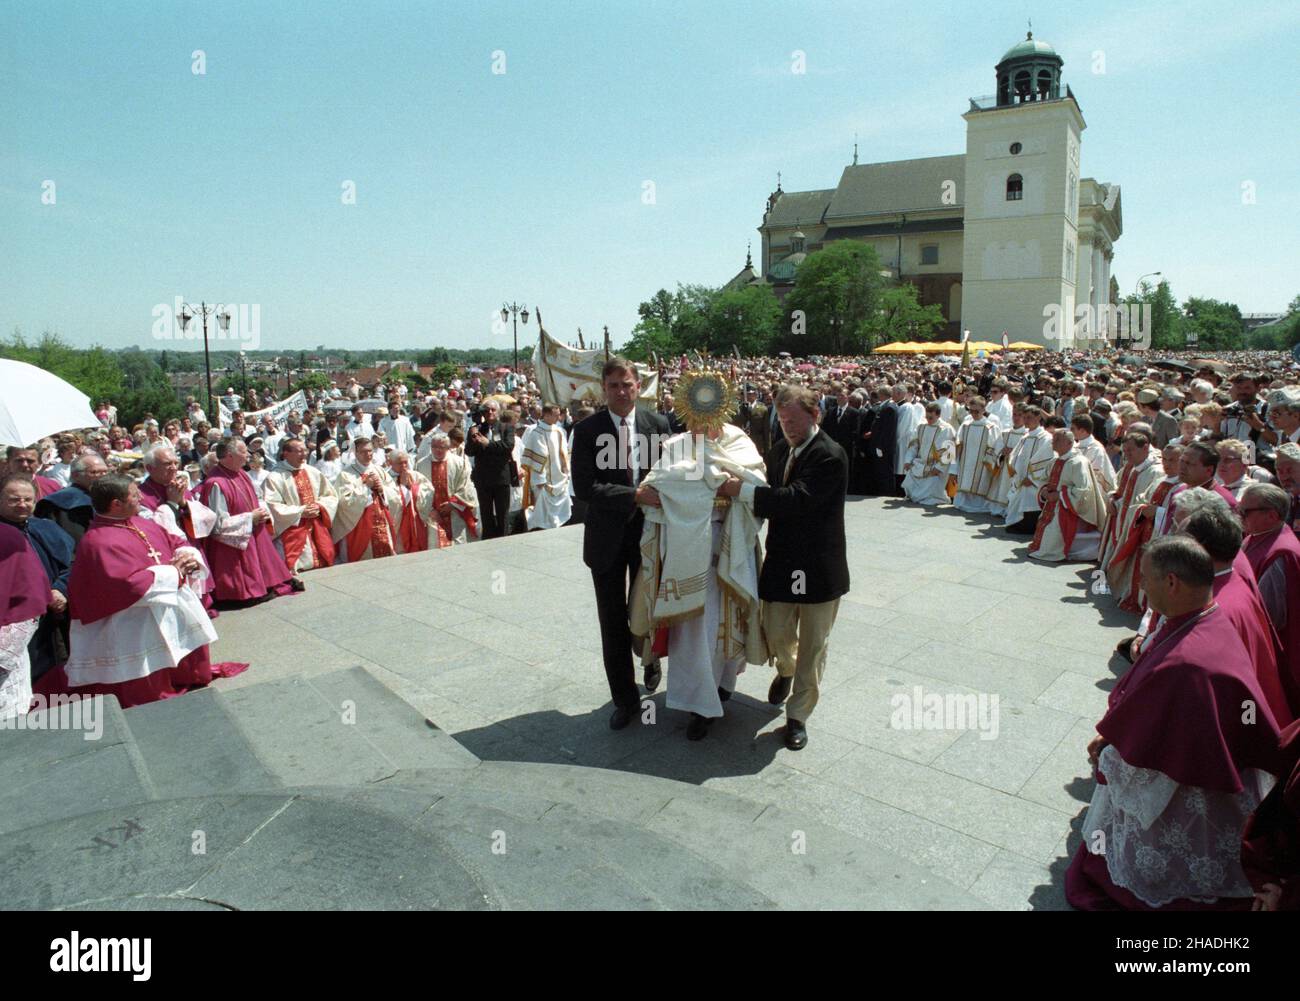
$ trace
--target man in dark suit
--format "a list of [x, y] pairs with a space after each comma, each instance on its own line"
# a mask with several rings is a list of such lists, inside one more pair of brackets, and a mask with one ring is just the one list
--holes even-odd
[[[667, 418], [635, 407], [641, 388], [634, 365], [625, 359], [613, 356], [604, 366], [602, 381], [608, 408], [582, 421], [574, 429], [571, 463], [575, 497], [585, 504], [583, 560], [592, 572], [602, 641], [604, 665], [615, 710], [610, 719], [611, 730], [626, 727], [641, 706], [635, 679], [628, 605], [630, 586], [640, 569], [640, 542], [645, 516], [638, 505], [661, 506], [655, 488], [640, 483], [656, 461], [659, 443], [672, 432]], [[646, 666], [645, 685], [650, 692], [657, 687], [662, 673], [657, 663]]]
[[783, 435], [767, 465], [768, 487], [756, 487], [731, 476], [718, 490], [719, 495], [735, 497], [752, 506], [756, 516], [768, 519], [765, 557], [759, 581], [763, 628], [771, 654], [775, 657], [778, 674], [769, 691], [769, 701], [776, 706], [787, 701], [786, 747], [797, 751], [807, 744], [806, 722], [817, 703], [828, 652], [828, 642], [842, 596], [849, 591], [844, 514], [848, 467], [844, 450], [817, 426], [818, 398], [812, 390], [785, 386], [776, 400]]
[[511, 496], [511, 464], [513, 460], [514, 436], [513, 424], [499, 422], [499, 403], [490, 400], [485, 403], [482, 421], [471, 429], [466, 442], [465, 454], [475, 460], [471, 476], [479, 497], [483, 540], [505, 536]]

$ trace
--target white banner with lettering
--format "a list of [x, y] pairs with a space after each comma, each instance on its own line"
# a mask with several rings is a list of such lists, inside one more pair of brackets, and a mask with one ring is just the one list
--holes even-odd
[[[254, 428], [264, 415], [270, 415], [277, 427], [281, 427], [290, 411], [296, 410], [301, 413], [307, 409], [307, 400], [303, 391], [299, 390], [290, 396], [270, 406], [254, 412], [244, 412], [245, 424]], [[228, 427], [234, 414], [218, 400], [218, 408], [222, 427]]]

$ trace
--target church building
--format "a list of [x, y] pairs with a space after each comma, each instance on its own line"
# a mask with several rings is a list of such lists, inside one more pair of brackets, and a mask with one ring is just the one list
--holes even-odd
[[779, 186], [769, 197], [762, 223], [759, 270], [750, 259], [728, 288], [753, 282], [770, 284], [782, 300], [793, 286], [796, 269], [806, 256], [836, 240], [851, 239], [872, 243], [892, 277], [916, 285], [921, 304], [939, 304], [949, 324], [943, 336], [956, 339], [965, 328], [978, 340], [1029, 341], [1059, 348], [1089, 337], [1105, 337], [1114, 246], [1123, 230], [1119, 186], [1081, 176], [1081, 136], [1086, 126], [1076, 96], [1061, 80], [1062, 57], [1031, 33], [996, 63], [997, 94], [969, 100], [964, 154], [859, 165], [856, 152], [834, 188], [788, 193]]

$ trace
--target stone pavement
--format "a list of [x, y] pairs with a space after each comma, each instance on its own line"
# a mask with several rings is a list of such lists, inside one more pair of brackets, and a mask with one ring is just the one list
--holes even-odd
[[[723, 720], [698, 744], [684, 740], [685, 715], [664, 708], [663, 686], [654, 697], [657, 723], [611, 733], [590, 574], [582, 563], [580, 526], [308, 574], [307, 593], [219, 617], [215, 659], [252, 662], [246, 674], [216, 686], [232, 700], [243, 687], [360, 666], [483, 761], [548, 763], [659, 777], [773, 808], [797, 824], [838, 831], [862, 845], [901, 859], [970, 894], [978, 906], [1006, 909], [1063, 908], [1062, 878], [1092, 786], [1084, 752], [1117, 674], [1127, 665], [1111, 655], [1131, 619], [1089, 593], [1090, 566], [1043, 566], [1024, 557], [1025, 541], [1008, 537], [987, 518], [872, 498], [849, 498], [847, 528], [853, 590], [841, 604], [820, 704], [809, 722], [809, 746], [789, 753], [780, 741], [781, 715], [764, 701], [772, 669], [749, 666]], [[904, 729], [891, 725], [896, 696], [913, 697], [918, 685], [923, 694], [998, 696], [997, 739], [983, 739], [975, 728]], [[958, 895], [930, 897], [913, 879], [914, 906], [964, 906]], [[710, 831], [709, 809], [684, 807], [675, 823]]]

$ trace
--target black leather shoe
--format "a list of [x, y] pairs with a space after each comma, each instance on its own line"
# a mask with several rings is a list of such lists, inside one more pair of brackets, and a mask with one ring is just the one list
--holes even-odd
[[792, 687], [793, 677], [783, 677], [778, 675], [774, 680], [769, 689], [768, 698], [769, 703], [773, 705], [781, 705], [789, 695]]
[[1132, 648], [1132, 642], [1138, 638], [1136, 635], [1127, 637], [1119, 642], [1116, 647], [1116, 652], [1124, 658], [1128, 663], [1133, 663]]
[[718, 693], [720, 700], [724, 703], [730, 700], [733, 693], [721, 687], [718, 688]]
[[658, 660], [645, 665], [644, 676], [644, 686], [649, 694], [656, 691], [662, 678], [662, 670]]
[[296, 577], [291, 577], [289, 582], [291, 589], [295, 592], [305, 592], [305, 583], [300, 578]]
[[620, 730], [626, 728], [634, 717], [635, 713], [634, 709], [622, 708], [616, 708], [609, 720], [609, 725], [611, 730]]
[[806, 746], [808, 740], [806, 730], [803, 723], [789, 718], [785, 730], [785, 746], [792, 751], [800, 750]]
[[707, 735], [712, 719], [707, 718], [691, 712], [691, 718], [686, 731], [687, 740], [696, 741], [703, 739]]

